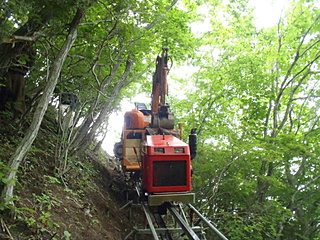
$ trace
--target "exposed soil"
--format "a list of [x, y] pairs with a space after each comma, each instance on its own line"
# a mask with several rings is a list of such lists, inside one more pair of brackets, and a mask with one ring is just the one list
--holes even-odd
[[[113, 169], [107, 167], [93, 158], [88, 157], [88, 161], [94, 165], [95, 174], [92, 178], [85, 180], [79, 171], [71, 171], [68, 177], [68, 188], [66, 188], [62, 182], [58, 183], [56, 178], [45, 175], [41, 175], [33, 174], [35, 178], [30, 181], [30, 174], [25, 175], [22, 179], [22, 183], [30, 182], [30, 185], [20, 188], [17, 192], [19, 199], [15, 205], [22, 210], [18, 213], [15, 219], [5, 223], [9, 226], [7, 235], [11, 234], [14, 239], [103, 239], [115, 240], [122, 239], [129, 233], [133, 226], [132, 219], [128, 219], [128, 209], [118, 210], [126, 204], [122, 192], [118, 189], [114, 187], [110, 188], [111, 180], [119, 178], [119, 173]], [[122, 181], [112, 184], [121, 187]], [[110, 161], [109, 166], [115, 165]]]
[[[30, 240], [35, 239], [65, 239], [80, 240], [84, 239], [107, 240], [116, 240], [123, 239], [132, 229], [137, 222], [143, 222], [140, 211], [134, 210], [133, 217], [129, 219], [129, 210], [126, 206], [125, 191], [126, 185], [119, 170], [118, 163], [105, 153], [100, 151], [99, 153], [88, 152], [82, 157], [71, 162], [70, 168], [62, 177], [54, 172], [54, 148], [55, 140], [49, 139], [54, 128], [53, 123], [46, 121], [34, 144], [35, 148], [24, 160], [17, 175], [19, 179], [15, 188], [15, 194], [18, 198], [15, 202], [16, 210], [14, 216], [5, 211], [1, 211], [0, 239]], [[0, 125], [0, 159], [4, 164], [14, 150], [20, 137], [18, 128], [13, 124], [7, 124], [1, 120]], [[0, 173], [5, 171], [0, 166]], [[0, 190], [4, 186], [0, 184]]]

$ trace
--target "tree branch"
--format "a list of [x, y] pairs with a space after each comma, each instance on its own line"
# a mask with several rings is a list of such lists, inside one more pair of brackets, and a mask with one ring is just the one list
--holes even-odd
[[[152, 22], [145, 27], [145, 31], [146, 29], [147, 31], [153, 28], [158, 22], [162, 21], [163, 17], [163, 15], [159, 15], [161, 16], [156, 17], [153, 22]], [[170, 11], [173, 7], [178, 1], [179, 0], [173, 0], [170, 5], [166, 7], [166, 12]]]
[[25, 156], [28, 152], [35, 139], [40, 128], [41, 123], [48, 106], [48, 100], [52, 94], [57, 83], [64, 62], [77, 36], [77, 27], [83, 15], [83, 10], [78, 9], [76, 14], [70, 26], [70, 31], [67, 38], [53, 63], [51, 67], [49, 76], [48, 81], [42, 96], [37, 106], [30, 126], [25, 136], [10, 159], [8, 165], [9, 170], [6, 177], [9, 181], [5, 186], [2, 192], [1, 196], [1, 200], [3, 203], [13, 205], [12, 199], [13, 197], [14, 182], [16, 175], [18, 169]]

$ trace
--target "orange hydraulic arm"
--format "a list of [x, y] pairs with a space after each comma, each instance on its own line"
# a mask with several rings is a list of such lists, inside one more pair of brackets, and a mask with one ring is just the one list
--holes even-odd
[[165, 95], [169, 94], [168, 93], [167, 76], [169, 70], [168, 67], [168, 48], [163, 47], [162, 55], [157, 57], [156, 64], [156, 70], [153, 76], [153, 80], [152, 97], [151, 95], [152, 101], [152, 107], [151, 109], [153, 114], [158, 113], [159, 109], [160, 106], [164, 106], [166, 104], [165, 99]]

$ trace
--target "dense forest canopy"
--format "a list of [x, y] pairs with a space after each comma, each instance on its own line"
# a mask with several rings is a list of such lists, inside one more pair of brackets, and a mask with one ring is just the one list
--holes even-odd
[[[62, 175], [75, 159], [87, 150], [99, 147], [101, 143], [95, 144], [96, 134], [104, 134], [110, 114], [118, 109], [121, 99], [143, 92], [149, 94], [151, 86], [150, 77], [154, 69], [154, 59], [163, 46], [168, 46], [177, 66], [186, 65], [194, 70], [187, 79], [174, 75], [170, 83], [179, 94], [173, 92], [169, 100], [178, 121], [183, 123], [186, 132], [196, 126], [200, 140], [199, 153], [193, 163], [193, 180], [199, 208], [231, 239], [316, 239], [320, 238], [319, 227], [320, 203], [319, 182], [320, 178], [319, 111], [320, 6], [317, 0], [290, 0], [276, 23], [270, 27], [256, 27], [252, 6], [247, 0], [235, 1], [206, 0], [194, 1], [183, 0], [139, 1], [78, 0], [56, 1], [25, 1], [5, 0], [0, 7], [0, 31], [1, 35], [0, 52], [0, 120], [11, 119], [24, 133], [15, 141], [8, 141], [8, 137], [1, 135], [1, 141], [11, 152], [10, 160], [1, 157], [2, 201], [1, 209], [12, 204], [14, 184], [19, 166], [29, 151], [36, 137], [45, 113], [51, 111], [57, 115], [58, 130], [55, 151], [55, 172]], [[67, 112], [59, 112], [56, 107], [63, 93], [67, 93], [74, 99]], [[196, 24], [211, 24], [208, 29], [195, 34], [191, 29]], [[205, 7], [205, 12], [198, 10]]]

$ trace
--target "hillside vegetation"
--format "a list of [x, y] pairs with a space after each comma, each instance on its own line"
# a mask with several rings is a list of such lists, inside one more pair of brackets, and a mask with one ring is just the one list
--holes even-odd
[[121, 101], [140, 94], [150, 95], [156, 56], [161, 52], [162, 47], [168, 47], [171, 55], [168, 102], [177, 122], [182, 122], [185, 134], [196, 128], [199, 141], [197, 157], [193, 161], [193, 188], [197, 198], [196, 207], [217, 225], [218, 229], [230, 239], [281, 240], [308, 240], [320, 238], [320, 194], [319, 190], [320, 174], [320, 90], [320, 6], [317, 0], [287, 0], [280, 15], [267, 27], [258, 27], [252, 1], [188, 0], [8, 0], [0, 4], [0, 199], [2, 237], [21, 239], [87, 239], [86, 234], [92, 234], [92, 239], [109, 238], [120, 239], [132, 225], [122, 210], [121, 184], [112, 184], [114, 164], [100, 148], [107, 131], [113, 131], [109, 116], [121, 108]]
[[[50, 107], [48, 113], [45, 117], [33, 146], [23, 162], [19, 171], [19, 178], [16, 184], [15, 207], [14, 211], [6, 211], [1, 207], [2, 212], [1, 219], [2, 231], [0, 239], [102, 239], [122, 239], [132, 228], [136, 219], [130, 218], [127, 209], [118, 210], [126, 204], [124, 192], [125, 184], [121, 179], [118, 163], [113, 161], [105, 152], [100, 150], [96, 152], [90, 151], [72, 160], [67, 170], [62, 174], [55, 173], [55, 154], [57, 143], [57, 134], [58, 126], [53, 115], [58, 111]], [[14, 150], [15, 143], [21, 140], [24, 126], [20, 125], [1, 113], [0, 150], [1, 159], [8, 159]], [[2, 164], [1, 171], [5, 169]], [[135, 214], [139, 216], [139, 212]]]

